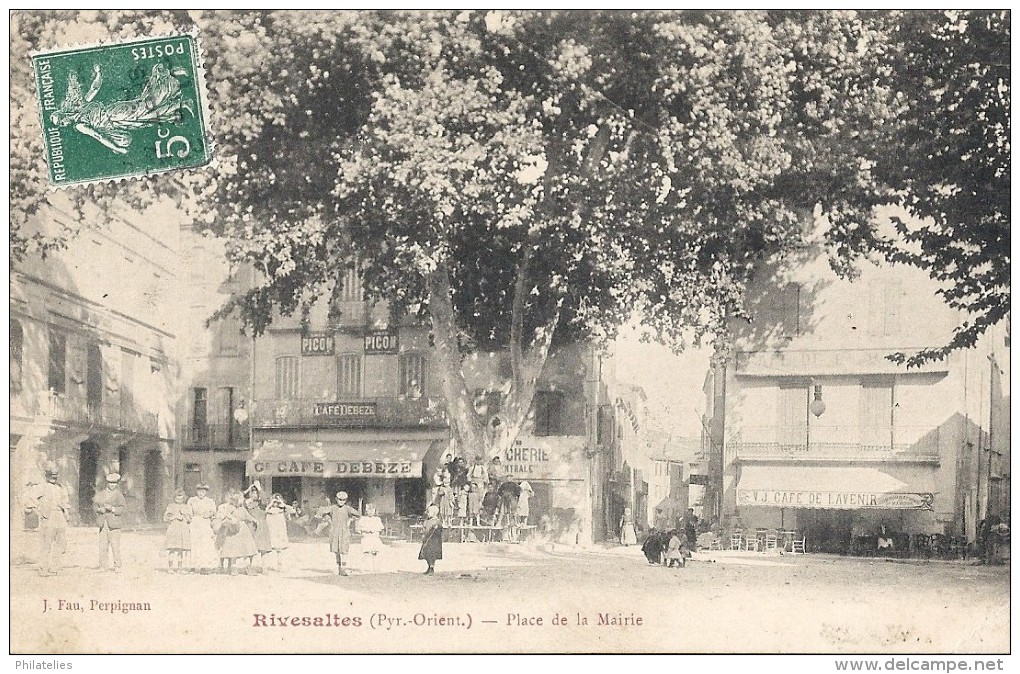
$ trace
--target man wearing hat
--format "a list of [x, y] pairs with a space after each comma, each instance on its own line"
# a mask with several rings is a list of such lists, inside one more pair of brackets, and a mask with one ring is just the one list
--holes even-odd
[[66, 538], [70, 509], [70, 500], [66, 488], [58, 482], [58, 471], [55, 463], [49, 462], [44, 468], [46, 483], [36, 486], [29, 496], [26, 512], [33, 512], [38, 516], [42, 543], [42, 549], [39, 564], [39, 576], [56, 576], [62, 555], [66, 548]]
[[344, 557], [348, 555], [351, 540], [350, 523], [352, 519], [356, 519], [361, 516], [357, 510], [348, 505], [348, 493], [341, 491], [335, 495], [336, 503], [330, 509], [329, 515], [330, 521], [330, 530], [329, 534], [331, 551], [336, 557], [339, 575], [344, 576], [348, 575], [344, 567]]
[[107, 474], [107, 490], [97, 494], [94, 499], [94, 510], [97, 516], [100, 536], [100, 547], [99, 568], [105, 568], [108, 552], [112, 550], [114, 571], [119, 573], [121, 569], [121, 554], [120, 550], [121, 530], [121, 519], [126, 506], [125, 498], [119, 489], [120, 475], [116, 473]]

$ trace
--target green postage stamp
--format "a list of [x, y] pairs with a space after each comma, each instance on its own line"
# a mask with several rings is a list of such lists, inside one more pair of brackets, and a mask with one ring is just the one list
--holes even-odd
[[211, 159], [211, 138], [207, 126], [200, 56], [194, 35], [185, 34], [35, 54], [33, 58], [50, 184], [56, 187], [139, 176], [206, 165]]

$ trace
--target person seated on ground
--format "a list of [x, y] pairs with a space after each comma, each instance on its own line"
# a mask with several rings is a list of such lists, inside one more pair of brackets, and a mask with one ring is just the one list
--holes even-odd
[[686, 564], [686, 560], [690, 555], [686, 537], [681, 535], [676, 529], [669, 533], [669, 539], [666, 548], [664, 557], [667, 568], [675, 566], [680, 568], [684, 568]]
[[719, 543], [720, 539], [716, 533], [712, 531], [706, 531], [701, 533], [697, 537], [697, 546], [699, 550], [710, 550]]
[[656, 565], [663, 562], [663, 556], [668, 538], [665, 542], [662, 537], [667, 533], [653, 528], [649, 532], [642, 546], [642, 551], [648, 561], [649, 564]]
[[877, 549], [879, 553], [884, 552], [890, 552], [894, 551], [895, 547], [892, 533], [889, 530], [885, 525], [880, 525], [877, 540]]

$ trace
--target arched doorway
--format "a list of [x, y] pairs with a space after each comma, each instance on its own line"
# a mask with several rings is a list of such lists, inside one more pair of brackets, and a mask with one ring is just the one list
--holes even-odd
[[80, 444], [79, 453], [78, 498], [78, 510], [82, 525], [91, 525], [95, 522], [93, 507], [93, 502], [96, 491], [96, 482], [100, 453], [100, 448], [96, 443], [88, 439]]

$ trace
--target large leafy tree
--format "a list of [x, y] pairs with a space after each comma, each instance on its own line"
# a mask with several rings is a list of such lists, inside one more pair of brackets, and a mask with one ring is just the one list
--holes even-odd
[[988, 327], [1008, 318], [1010, 309], [1010, 16], [1007, 10], [987, 11], [908, 12], [900, 15], [892, 28], [889, 55], [894, 86], [903, 107], [892, 125], [883, 152], [876, 153], [876, 172], [896, 193], [893, 201], [904, 207], [915, 219], [897, 221], [898, 236], [881, 246], [892, 260], [921, 267], [943, 284], [940, 292], [949, 305], [966, 312], [967, 317], [944, 347], [898, 357], [912, 365], [943, 357], [954, 349], [970, 347]]
[[[227, 163], [219, 179], [216, 227], [231, 240], [230, 255], [261, 270], [261, 284], [234, 302], [256, 331], [263, 330], [275, 310], [295, 311], [337, 291], [344, 269], [357, 264], [369, 295], [389, 301], [395, 313], [416, 315], [431, 326], [443, 389], [462, 446], [496, 451], [514, 440], [529, 409], [537, 378], [555, 340], [606, 338], [634, 312], [676, 346], [722, 328], [724, 318], [739, 312], [743, 287], [758, 262], [801, 241], [802, 221], [820, 199], [838, 233], [853, 231], [867, 222], [876, 192], [846, 188], [872, 179], [859, 162], [845, 161], [846, 153], [877, 133], [890, 110], [891, 92], [873, 81], [882, 51], [863, 47], [883, 44], [884, 36], [852, 13], [371, 13], [317, 20], [287, 15], [248, 16], [254, 49], [275, 57], [249, 79], [220, 81], [222, 101], [243, 100], [237, 111], [252, 118], [220, 136]], [[486, 426], [473, 408], [461, 368], [463, 354], [476, 349], [507, 349], [512, 363], [499, 426]]]
[[[130, 37], [169, 27], [197, 27], [203, 41], [219, 163], [214, 169], [75, 190], [77, 201], [144, 201], [168, 193], [229, 241], [229, 255], [260, 270], [258, 285], [232, 303], [253, 330], [262, 332], [276, 314], [298, 311], [338, 291], [345, 270], [357, 264], [369, 295], [430, 324], [446, 397], [463, 446], [496, 449], [513, 440], [530, 404], [536, 378], [554, 341], [607, 338], [633, 312], [675, 347], [722, 330], [724, 317], [740, 314], [744, 285], [761, 261], [799, 244], [805, 215], [820, 207], [827, 217], [833, 261], [842, 271], [860, 251], [893, 250], [870, 223], [875, 205], [901, 201], [912, 186], [882, 153], [902, 151], [890, 141], [931, 121], [919, 99], [927, 85], [898, 70], [929, 34], [916, 16], [843, 12], [475, 12], [318, 14], [126, 12], [21, 14], [12, 25], [12, 111], [21, 122], [12, 126], [12, 255], [60, 244], [19, 227], [45, 197], [39, 137], [21, 132], [36, 114], [24, 52], [63, 43]], [[476, 349], [507, 349], [513, 364], [501, 426], [485, 427], [471, 404], [460, 367], [462, 355]], [[935, 178], [932, 159], [931, 190], [952, 182]]]

